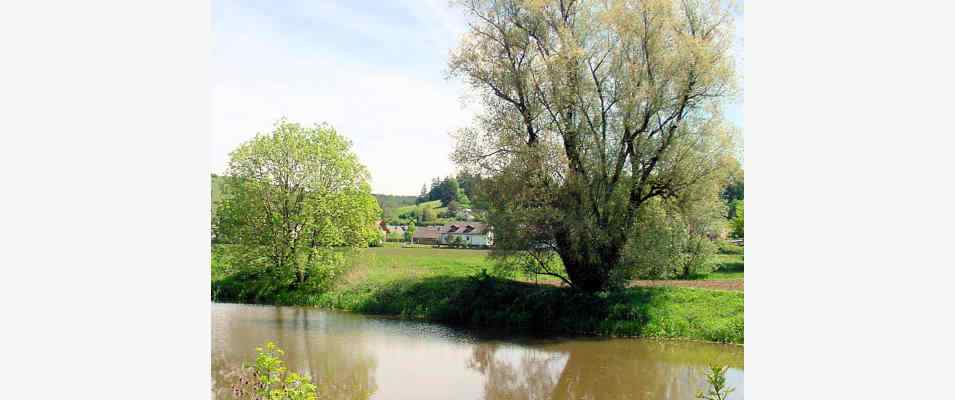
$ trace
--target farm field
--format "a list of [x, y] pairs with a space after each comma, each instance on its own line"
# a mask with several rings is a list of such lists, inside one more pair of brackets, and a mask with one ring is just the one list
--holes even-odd
[[[352, 257], [353, 267], [348, 276], [349, 280], [368, 280], [376, 282], [383, 282], [409, 276], [417, 277], [440, 276], [469, 276], [486, 269], [490, 274], [493, 268], [493, 262], [487, 258], [490, 250], [434, 248], [430, 247], [410, 248], [402, 248], [393, 243], [386, 247], [361, 249]], [[742, 282], [732, 282], [726, 285], [715, 285], [694, 281], [731, 280], [742, 281], [744, 277], [743, 264], [743, 254], [718, 254], [713, 257], [714, 271], [707, 274], [696, 276], [687, 281], [653, 281], [665, 287], [668, 283], [683, 282], [675, 285], [682, 286], [712, 288], [725, 288], [739, 286], [739, 289], [723, 289], [727, 290], [742, 290]], [[516, 280], [549, 284], [556, 284], [560, 282], [557, 278], [544, 276], [517, 276]]]

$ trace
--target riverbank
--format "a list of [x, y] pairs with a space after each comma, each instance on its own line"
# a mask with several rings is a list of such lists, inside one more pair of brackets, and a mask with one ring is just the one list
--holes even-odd
[[369, 314], [387, 315], [459, 325], [548, 333], [684, 339], [743, 344], [743, 293], [737, 292], [677, 287], [635, 287], [594, 296], [578, 293], [566, 288], [495, 278], [483, 273], [482, 269], [489, 268], [483, 252], [470, 250], [430, 249], [369, 249], [354, 258], [356, 265], [345, 279], [329, 291], [318, 293], [292, 289], [258, 297], [245, 289], [245, 284], [234, 277], [213, 274], [213, 301], [313, 306]]

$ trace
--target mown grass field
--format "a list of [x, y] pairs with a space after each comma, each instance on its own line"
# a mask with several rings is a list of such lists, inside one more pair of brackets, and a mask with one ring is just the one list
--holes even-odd
[[[677, 338], [743, 344], [743, 293], [680, 287], [636, 287], [594, 295], [583, 294], [553, 285], [540, 285], [527, 278], [514, 280], [496, 278], [483, 273], [492, 271], [492, 262], [487, 259], [487, 250], [384, 247], [362, 249], [350, 256], [351, 268], [345, 277], [331, 290], [324, 292], [309, 292], [292, 288], [266, 297], [256, 297], [243, 290], [243, 284], [226, 275], [213, 271], [214, 301], [317, 306], [355, 312], [389, 315], [454, 324], [544, 333]], [[733, 265], [740, 255], [728, 255], [713, 261]], [[701, 279], [719, 279], [710, 274]], [[735, 276], [736, 272], [726, 272], [723, 276]]]

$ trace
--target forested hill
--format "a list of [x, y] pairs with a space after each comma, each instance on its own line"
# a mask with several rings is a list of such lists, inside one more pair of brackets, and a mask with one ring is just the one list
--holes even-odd
[[417, 196], [390, 195], [384, 194], [372, 194], [377, 199], [379, 206], [383, 209], [392, 209], [409, 205], [415, 205], [416, 203]]

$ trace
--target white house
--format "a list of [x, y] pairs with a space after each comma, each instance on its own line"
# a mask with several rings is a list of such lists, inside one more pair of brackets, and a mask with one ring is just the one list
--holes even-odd
[[446, 245], [453, 244], [457, 241], [467, 246], [484, 247], [489, 247], [493, 245], [493, 233], [488, 224], [480, 222], [466, 221], [460, 221], [447, 224], [441, 228], [439, 238], [440, 243]]

